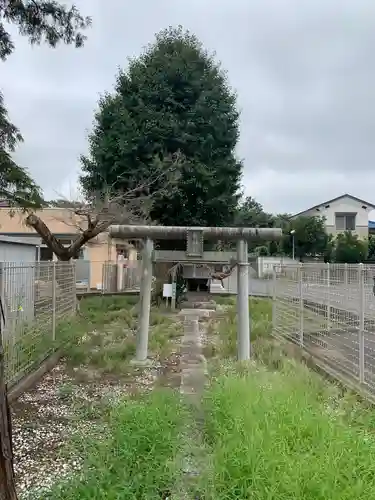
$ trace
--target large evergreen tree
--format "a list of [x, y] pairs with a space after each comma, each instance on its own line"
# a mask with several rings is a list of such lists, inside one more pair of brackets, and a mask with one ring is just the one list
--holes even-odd
[[83, 175], [80, 180], [87, 195], [110, 187], [118, 191], [126, 191], [145, 179], [155, 175], [155, 169], [164, 167], [164, 158], [180, 151], [184, 159], [177, 182], [162, 190], [156, 184], [151, 187], [159, 192], [154, 200], [151, 215], [152, 219], [166, 225], [207, 225], [218, 226], [232, 222], [238, 199], [242, 168], [234, 153], [239, 133], [239, 117], [236, 107], [236, 96], [229, 86], [225, 74], [213, 57], [206, 52], [197, 38], [180, 27], [167, 29], [157, 34], [155, 43], [149, 46], [139, 58], [130, 61], [128, 69], [119, 73], [114, 93], [106, 95], [100, 100], [93, 131], [89, 138], [89, 155], [82, 158]]

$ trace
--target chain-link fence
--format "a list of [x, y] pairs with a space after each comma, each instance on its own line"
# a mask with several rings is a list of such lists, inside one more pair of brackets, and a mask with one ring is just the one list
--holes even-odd
[[13, 263], [0, 263], [0, 296], [2, 300], [5, 316], [5, 324], [2, 329], [3, 342], [5, 354], [6, 381], [10, 387], [24, 376], [32, 371], [45, 359], [64, 342], [67, 332], [63, 325], [76, 313], [76, 287], [75, 264], [68, 262], [38, 262], [25, 264]]
[[296, 343], [322, 361], [340, 379], [348, 379], [364, 387], [375, 394], [375, 300], [374, 291], [375, 267], [361, 264], [354, 265], [340, 264], [300, 264], [298, 265], [284, 266], [280, 273], [275, 267], [273, 274], [272, 290], [273, 296], [273, 330], [276, 335]]

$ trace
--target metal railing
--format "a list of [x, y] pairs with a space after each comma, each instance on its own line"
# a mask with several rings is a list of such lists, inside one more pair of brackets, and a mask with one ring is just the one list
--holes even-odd
[[347, 380], [361, 386], [375, 395], [375, 304], [374, 287], [375, 267], [371, 265], [325, 264], [299, 264], [282, 267], [283, 269], [274, 269], [272, 283], [273, 305], [273, 331], [276, 336], [290, 340], [309, 352], [324, 363], [336, 377], [342, 381]]
[[5, 356], [5, 369], [6, 381], [9, 387], [36, 368], [65, 341], [67, 333], [66, 323], [76, 312], [76, 283], [75, 264], [68, 262], [39, 262], [37, 263], [0, 263], [0, 292], [5, 314], [5, 324], [2, 331]]

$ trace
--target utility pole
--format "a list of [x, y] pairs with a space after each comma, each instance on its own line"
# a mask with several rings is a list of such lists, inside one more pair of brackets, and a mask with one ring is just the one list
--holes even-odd
[[15, 484], [13, 461], [12, 438], [11, 418], [7, 395], [7, 389], [5, 381], [5, 356], [3, 342], [3, 327], [5, 324], [5, 316], [1, 295], [0, 298], [0, 500], [17, 500], [17, 496]]

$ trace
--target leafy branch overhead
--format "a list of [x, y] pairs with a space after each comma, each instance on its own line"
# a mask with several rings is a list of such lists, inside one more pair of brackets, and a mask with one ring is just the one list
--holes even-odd
[[2, 94], [0, 92], [0, 199], [4, 199], [8, 201], [10, 205], [16, 205], [25, 208], [32, 206], [37, 207], [42, 205], [42, 198], [40, 190], [29, 174], [26, 169], [21, 167], [14, 162], [12, 155], [17, 144], [22, 141], [22, 136], [16, 127], [9, 121]]
[[[150, 215], [154, 201], [167, 190], [172, 191], [177, 180], [185, 158], [179, 152], [172, 156], [167, 156], [162, 163], [159, 158], [155, 161], [154, 175], [123, 193], [116, 191], [115, 186], [108, 186], [101, 192], [88, 196], [88, 201], [82, 203], [72, 202], [68, 208], [69, 202], [65, 204], [63, 222], [74, 227], [73, 232], [77, 234], [70, 247], [65, 247], [52, 233], [40, 216], [35, 213], [30, 213], [26, 219], [26, 223], [35, 230], [47, 245], [57, 256], [61, 260], [69, 260], [75, 257], [81, 247], [108, 229], [110, 225], [115, 223], [130, 224], [138, 223], [142, 224], [151, 223]], [[70, 212], [70, 217], [67, 221], [67, 211]]]
[[83, 32], [91, 23], [91, 18], [82, 16], [75, 5], [69, 7], [63, 3], [55, 1], [31, 0], [0, 0], [0, 57], [3, 61], [14, 51], [15, 46], [9, 33], [5, 28], [3, 21], [17, 26], [20, 34], [28, 38], [30, 44], [39, 44], [44, 41], [51, 47], [55, 47], [60, 42], [68, 44], [73, 44], [77, 47], [81, 47], [86, 39]]
[[[91, 25], [91, 18], [82, 16], [74, 5], [70, 6], [54, 1], [30, 0], [0, 0], [0, 59], [4, 62], [15, 49], [15, 45], [9, 32], [6, 28], [6, 24], [16, 26], [20, 34], [28, 39], [31, 44], [38, 44], [45, 41], [50, 47], [55, 47], [60, 42], [74, 45], [78, 47], [82, 46], [86, 38], [82, 32]], [[0, 91], [0, 200], [5, 200], [12, 206], [20, 206], [24, 208], [36, 208], [42, 206], [42, 197], [40, 189], [33, 180], [26, 168], [20, 166], [13, 160], [12, 156], [17, 145], [23, 141], [22, 136], [17, 127], [10, 122], [4, 103], [4, 98]]]

